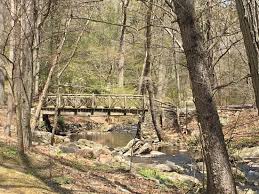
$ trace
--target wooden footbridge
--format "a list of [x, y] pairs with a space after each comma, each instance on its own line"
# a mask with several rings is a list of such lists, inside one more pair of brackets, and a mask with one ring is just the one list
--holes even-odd
[[[87, 116], [104, 114], [107, 115], [136, 115], [141, 114], [149, 110], [149, 101], [147, 97], [142, 95], [129, 95], [107, 94], [68, 94], [52, 95], [52, 94], [47, 96], [43, 105], [42, 110], [42, 114], [49, 115], [53, 115], [56, 107], [60, 115], [89, 115]], [[163, 103], [157, 100], [154, 100], [155, 104], [154, 104], [156, 108], [172, 109], [176, 108], [172, 104], [168, 103]]]

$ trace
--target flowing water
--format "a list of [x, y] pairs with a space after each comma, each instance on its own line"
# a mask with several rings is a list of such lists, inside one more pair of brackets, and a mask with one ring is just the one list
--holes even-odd
[[108, 146], [109, 148], [113, 148], [122, 147], [126, 146], [129, 141], [134, 138], [135, 134], [136, 133], [122, 132], [90, 132], [92, 133], [88, 133], [72, 135], [71, 138], [72, 141], [76, 141], [80, 139], [85, 139], [96, 142], [97, 143]]

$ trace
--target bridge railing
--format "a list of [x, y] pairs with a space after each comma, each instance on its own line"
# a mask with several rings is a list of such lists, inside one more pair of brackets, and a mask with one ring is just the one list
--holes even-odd
[[85, 109], [108, 108], [111, 109], [115, 108], [118, 109], [147, 109], [147, 106], [146, 97], [141, 95], [117, 95], [111, 94], [113, 95], [107, 94], [61, 94], [59, 95], [48, 95], [45, 100], [43, 107], [44, 108], [54, 108], [57, 106], [60, 108], [64, 108]]

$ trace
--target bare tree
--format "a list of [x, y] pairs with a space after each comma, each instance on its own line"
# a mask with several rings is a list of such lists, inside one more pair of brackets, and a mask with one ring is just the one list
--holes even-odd
[[118, 70], [118, 85], [119, 87], [123, 87], [124, 85], [124, 75], [125, 57], [125, 35], [127, 26], [127, 9], [129, 5], [130, 0], [122, 0], [122, 8], [123, 18], [122, 22], [121, 33], [119, 47], [119, 53]]
[[[4, 86], [5, 78], [4, 71], [2, 67], [4, 66], [4, 60], [0, 58], [0, 105], [1, 107], [4, 103]], [[0, 41], [0, 49], [1, 51], [4, 45], [4, 39], [1, 37], [4, 37], [4, 6], [2, 2], [0, 2], [0, 38], [1, 36]]]
[[52, 59], [51, 66], [49, 73], [42, 92], [40, 96], [38, 104], [36, 108], [36, 111], [33, 117], [32, 122], [32, 130], [35, 130], [36, 126], [37, 127], [41, 109], [44, 101], [47, 95], [48, 90], [51, 82], [51, 80], [58, 64], [59, 60], [62, 50], [64, 44], [67, 36], [68, 28], [70, 24], [72, 17], [71, 19], [70, 15], [69, 13], [69, 17], [66, 22], [64, 31], [58, 47]]
[[184, 0], [179, 1], [177, 0], [173, 0], [174, 8], [173, 7], [168, 0], [166, 0], [167, 4], [173, 9], [174, 9], [177, 16], [182, 38], [184, 50], [187, 61], [187, 65], [192, 85], [192, 89], [194, 101], [196, 108], [199, 123], [201, 124], [202, 136], [205, 152], [204, 156], [207, 169], [207, 193], [213, 194], [224, 193], [228, 194], [232, 193], [236, 193], [235, 183], [232, 174], [227, 151], [221, 126], [214, 99], [213, 98], [211, 86], [206, 65], [207, 62], [201, 33], [199, 29], [196, 17], [194, 1]]
[[205, 33], [204, 31], [205, 39], [205, 45], [207, 53], [207, 65], [209, 76], [210, 82], [213, 89], [216, 85], [215, 71], [213, 63], [214, 53], [214, 48], [211, 46], [214, 44], [212, 34], [212, 10], [213, 6], [212, 4], [212, 0], [207, 0], [206, 4], [205, 17]]
[[259, 32], [259, 4], [257, 0], [253, 0], [249, 1], [245, 0], [236, 0], [236, 7], [238, 14], [239, 18], [240, 26], [242, 32], [248, 60], [253, 86], [255, 97], [256, 105], [259, 115], [259, 74], [258, 70], [259, 62], [259, 43], [258, 45], [259, 40], [258, 36]]
[[151, 53], [152, 33], [152, 18], [153, 4], [153, 0], [149, 0], [147, 4], [146, 26], [146, 35], [145, 48], [146, 54], [142, 72], [142, 75], [140, 79], [139, 89], [139, 93], [143, 95], [145, 94], [147, 89], [147, 91], [149, 96], [149, 101], [151, 116], [154, 128], [156, 132], [157, 136], [160, 142], [163, 139], [161, 134], [161, 130], [158, 124], [157, 119], [157, 115], [155, 110], [154, 101], [154, 92], [153, 85], [151, 77]]

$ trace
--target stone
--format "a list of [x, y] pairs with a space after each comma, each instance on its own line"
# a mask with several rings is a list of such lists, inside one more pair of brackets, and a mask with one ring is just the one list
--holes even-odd
[[108, 155], [112, 156], [112, 152], [108, 149], [104, 147], [100, 147], [102, 148], [93, 149], [93, 151], [95, 158], [99, 158], [101, 154], [102, 155]]
[[254, 158], [259, 157], [259, 146], [255, 146], [257, 147], [245, 148], [244, 148], [234, 154], [234, 156], [238, 156], [243, 159], [248, 158]]
[[240, 193], [247, 194], [258, 194], [258, 192], [251, 189], [246, 189], [242, 192]]
[[171, 167], [165, 164], [159, 164], [153, 167], [163, 172], [171, 172], [174, 171], [170, 168]]
[[253, 170], [249, 170], [248, 173], [249, 176], [258, 177], [259, 177], [259, 172], [257, 172]]
[[149, 154], [152, 150], [152, 146], [148, 143], [146, 143], [138, 149], [135, 153], [136, 154]]
[[94, 154], [93, 150], [90, 148], [87, 148], [80, 150], [76, 153], [79, 153], [77, 154], [85, 158], [90, 159], [91, 159], [95, 157]]
[[122, 155], [127, 157], [133, 155], [132, 150], [132, 148], [130, 148], [127, 152], [123, 153], [124, 154]]
[[243, 177], [245, 177], [245, 173], [243, 172], [239, 169], [235, 167], [232, 167], [232, 172], [234, 176]]
[[99, 149], [103, 147], [104, 147], [104, 146], [95, 142], [85, 139], [80, 139], [76, 142], [78, 146], [82, 148], [87, 147], [95, 149]]
[[123, 153], [125, 153], [130, 149], [132, 148], [133, 144], [135, 144], [140, 141], [140, 140], [136, 138], [137, 139], [133, 139], [129, 141], [127, 145], [123, 148], [122, 149]]
[[64, 153], [74, 153], [78, 152], [80, 148], [76, 145], [72, 143], [70, 144], [66, 145], [62, 145], [58, 148]]
[[165, 155], [167, 154], [157, 151], [151, 151], [150, 154], [151, 157], [156, 157], [164, 155]]
[[191, 176], [186, 175], [177, 173], [178, 172], [172, 172], [169, 177], [171, 181], [176, 182], [174, 181], [181, 182], [189, 184], [200, 184], [200, 181], [198, 179]]
[[113, 159], [111, 155], [101, 154], [100, 154], [98, 158], [98, 161], [103, 164], [105, 164], [110, 163]]
[[51, 135], [51, 133], [50, 132], [40, 131], [34, 131], [33, 134], [32, 140], [39, 143], [48, 144], [50, 143]]
[[70, 139], [66, 137], [65, 139], [64, 137], [64, 143], [69, 143], [70, 141]]
[[184, 173], [185, 169], [182, 167], [178, 165], [173, 162], [167, 160], [166, 163], [167, 166], [171, 168], [171, 171], [174, 171], [180, 173]]

